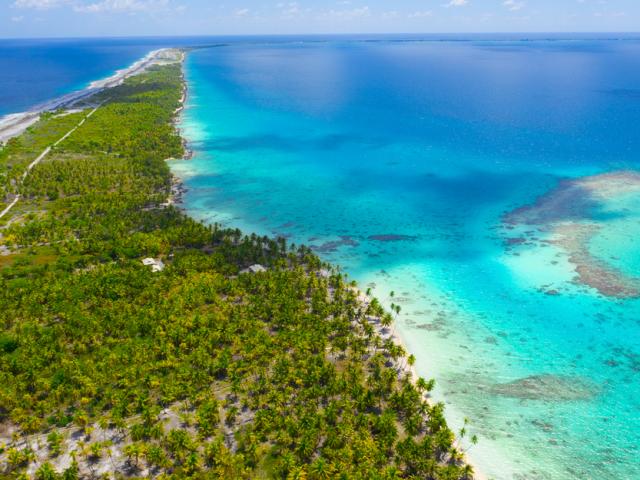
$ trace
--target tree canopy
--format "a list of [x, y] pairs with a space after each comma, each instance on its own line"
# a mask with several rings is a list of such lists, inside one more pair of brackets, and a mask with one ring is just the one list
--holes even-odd
[[[0, 478], [7, 478], [70, 479], [97, 475], [102, 459], [110, 459], [108, 477], [345, 479], [396, 478], [463, 479], [471, 475], [445, 422], [442, 404], [429, 405], [424, 395], [434, 382], [412, 382], [402, 367], [404, 354], [391, 340], [381, 338], [371, 325], [392, 321], [376, 300], [364, 305], [349, 282], [307, 248], [195, 221], [170, 204], [173, 180], [165, 159], [183, 156], [183, 144], [172, 122], [184, 88], [180, 64], [154, 68], [88, 100], [103, 105], [20, 183], [20, 176], [31, 160], [78, 122], [87, 111], [65, 115], [46, 115], [25, 134], [11, 141], [0, 152], [4, 203], [16, 192], [23, 198], [0, 230], [7, 255], [0, 256], [0, 436]], [[155, 274], [140, 261], [147, 257], [162, 259], [166, 268]], [[265, 266], [265, 272], [239, 273], [254, 263]], [[63, 469], [58, 467], [65, 455], [70, 456]]]

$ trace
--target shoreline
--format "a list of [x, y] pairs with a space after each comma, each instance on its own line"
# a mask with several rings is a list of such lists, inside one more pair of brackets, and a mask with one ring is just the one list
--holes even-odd
[[[580, 459], [585, 447], [568, 446], [568, 441], [575, 439], [585, 439], [574, 435], [573, 429], [560, 430], [562, 412], [557, 413], [561, 408], [548, 407], [541, 402], [539, 407], [535, 405], [536, 400], [522, 400], [520, 404], [531, 403], [529, 407], [515, 405], [519, 402], [508, 396], [492, 394], [488, 388], [495, 384], [506, 389], [520, 379], [529, 378], [528, 374], [549, 371], [553, 373], [554, 364], [542, 362], [533, 364], [532, 372], [520, 365], [520, 357], [515, 356], [519, 352], [530, 353], [540, 340], [547, 338], [535, 322], [544, 322], [544, 312], [531, 314], [529, 328], [513, 329], [510, 318], [500, 316], [502, 311], [495, 308], [496, 318], [490, 321], [494, 323], [485, 322], [481, 315], [476, 315], [484, 305], [482, 298], [470, 295], [471, 291], [465, 289], [473, 286], [476, 270], [468, 270], [469, 276], [459, 285], [451, 281], [452, 275], [440, 274], [439, 267], [429, 257], [421, 258], [414, 265], [410, 263], [416, 255], [396, 255], [403, 250], [405, 244], [401, 243], [396, 249], [392, 242], [387, 250], [398, 257], [395, 266], [384, 263], [387, 257], [380, 255], [371, 255], [369, 262], [360, 262], [361, 252], [365, 253], [365, 247], [352, 249], [346, 246], [335, 254], [316, 249], [315, 255], [320, 255], [333, 265], [347, 267], [350, 278], [356, 278], [361, 289], [356, 296], [360, 297], [368, 286], [373, 289], [365, 299], [376, 297], [382, 300], [387, 311], [391, 301], [402, 304], [402, 312], [392, 326], [383, 329], [378, 319], [374, 317], [369, 322], [375, 329], [374, 334], [380, 335], [388, 344], [394, 343], [402, 346], [407, 352], [416, 354], [418, 360], [412, 369], [408, 364], [405, 368], [415, 380], [419, 373], [426, 379], [435, 378], [439, 381], [436, 389], [430, 393], [429, 402], [454, 401], [447, 405], [446, 417], [450, 420], [449, 426], [457, 431], [464, 416], [461, 412], [468, 413], [474, 422], [470, 426], [471, 433], [482, 433], [483, 439], [469, 454], [483, 471], [492, 474], [491, 478], [511, 478], [513, 472], [522, 465], [520, 472], [533, 471], [530, 464], [541, 459], [542, 453], [548, 453], [548, 464], [539, 464], [540, 469], [551, 473], [556, 472], [556, 457], [552, 456], [557, 444], [565, 445], [566, 452], [576, 452], [572, 459]], [[285, 190], [281, 196], [276, 192], [271, 198], [265, 198], [273, 208], [274, 220], [257, 215], [245, 215], [252, 199], [265, 192], [269, 193], [268, 184], [261, 184], [246, 197], [247, 202], [238, 203], [231, 208], [215, 200], [234, 197], [236, 185], [254, 175], [251, 167], [252, 155], [248, 155], [247, 168], [235, 169], [234, 183], [215, 180], [207, 182], [203, 176], [231, 168], [236, 157], [232, 155], [216, 158], [216, 139], [227, 134], [227, 123], [231, 123], [231, 118], [237, 118], [239, 123], [249, 118], [240, 107], [233, 109], [218, 109], [219, 103], [212, 94], [216, 90], [207, 88], [207, 64], [204, 60], [217, 56], [216, 51], [191, 57], [187, 55], [182, 70], [177, 63], [171, 67], [171, 104], [164, 111], [164, 124], [169, 126], [168, 130], [173, 130], [173, 144], [175, 148], [167, 155], [156, 155], [161, 159], [167, 159], [169, 167], [162, 165], [164, 180], [162, 184], [162, 197], [166, 199], [170, 188], [176, 202], [175, 210], [197, 219], [204, 219], [209, 225], [218, 222], [229, 227], [238, 226], [248, 233], [265, 230], [267, 235], [285, 235], [291, 231], [291, 242], [320, 244], [324, 237], [336, 232], [332, 216], [321, 217], [326, 220], [318, 230], [318, 240], [304, 233], [314, 230], [314, 225], [305, 221], [303, 216], [297, 217], [293, 215], [303, 210], [298, 208], [289, 210], [286, 203], [290, 197]], [[576, 311], [591, 298], [592, 292], [580, 285], [571, 283], [573, 268], [561, 246], [548, 241], [549, 236], [536, 235], [524, 243], [527, 226], [504, 230], [504, 234], [496, 227], [497, 234], [490, 236], [498, 251], [503, 253], [495, 258], [502, 268], [513, 277], [508, 284], [499, 276], [494, 283], [496, 288], [487, 290], [487, 298], [509, 290], [497, 291], [503, 285], [513, 285], [514, 296], [496, 306], [507, 307], [520, 300], [539, 300], [543, 306], [548, 299], [550, 311], [563, 313], [570, 305], [572, 297], [576, 297]], [[614, 386], [621, 372], [628, 368], [625, 362], [624, 351], [605, 357], [607, 350], [598, 351], [590, 358], [582, 362], [577, 359], [573, 365], [583, 367], [585, 372], [602, 359], [608, 361], [601, 370], [606, 371]], [[603, 312], [601, 317], [593, 317], [602, 324], [621, 322], [628, 318], [624, 309], [616, 303], [597, 300], [589, 311]], [[566, 351], [561, 351], [557, 358], [558, 372], [564, 371], [564, 359], [570, 360], [569, 355], [574, 353], [574, 343], [579, 343], [580, 336], [576, 333], [567, 343]], [[363, 233], [358, 232], [352, 237], [363, 245], [369, 233], [397, 232], [392, 228], [385, 229], [365, 226]], [[32, 131], [36, 132], [53, 117], [64, 115], [67, 111], [44, 114], [40, 121], [30, 128], [23, 138], [30, 137]], [[92, 102], [97, 103], [98, 99], [118, 96], [114, 93], [122, 88], [116, 86], [114, 90], [104, 91], [91, 99], [82, 101], [78, 105], [85, 108]], [[566, 323], [568, 333], [573, 327], [573, 316], [567, 314], [556, 319]], [[536, 307], [524, 305], [515, 310], [521, 319]], [[514, 241], [505, 245], [512, 245], [513, 253], [509, 254], [509, 248], [502, 250], [499, 244], [505, 235]], [[136, 84], [160, 67], [153, 67], [140, 77], [134, 77], [126, 81]], [[549, 247], [538, 252], [529, 251], [529, 243], [534, 241], [536, 236], [541, 243], [535, 247]], [[608, 429], [606, 439], [613, 443], [620, 425], [616, 422], [617, 427]], [[619, 394], [615, 401], [623, 401], [626, 391], [617, 391], [612, 387], [604, 396]], [[467, 338], [473, 342], [456, 341], [464, 338], [455, 334], [464, 331], [461, 326], [470, 326]], [[219, 194], [210, 194], [200, 187], [215, 187], [227, 189]], [[599, 413], [606, 408], [598, 399], [591, 411]], [[538, 414], [548, 414], [549, 424], [537, 423]], [[517, 414], [525, 421], [511, 426], [511, 416]], [[589, 459], [579, 467], [583, 472], [595, 462]], [[522, 442], [522, 434], [532, 432], [531, 442]], [[463, 303], [456, 300], [471, 300], [479, 298], [478, 305]], [[469, 370], [468, 376], [455, 377], [451, 374]], [[604, 247], [608, 241], [620, 237], [605, 237], [599, 247]], [[550, 297], [539, 297], [535, 290], [539, 288], [542, 293], [549, 292]], [[350, 293], [351, 303], [357, 309], [362, 308], [354, 301], [355, 295]], [[582, 444], [596, 450], [599, 445], [595, 442]], [[582, 417], [575, 417], [577, 426], [590, 424], [582, 422]], [[557, 467], [565, 466], [562, 458], [559, 451]], [[626, 458], [612, 451], [610, 459]], [[488, 361], [484, 366], [473, 358], [477, 351], [479, 360]], [[341, 218], [359, 220], [349, 212]], [[395, 291], [398, 299], [388, 297], [388, 290]], [[588, 318], [582, 330], [587, 331], [592, 322]], [[486, 415], [481, 411], [486, 391]], [[512, 369], [507, 357], [510, 353], [514, 354]], [[187, 160], [195, 153], [193, 163], [187, 163], [178, 160]], [[511, 208], [529, 203], [532, 199], [525, 202], [516, 202]], [[575, 346], [575, 353], [581, 353], [587, 349]], [[448, 349], [449, 344], [454, 348], [458, 342], [461, 350]], [[484, 368], [471, 371], [467, 367], [481, 366]], [[615, 341], [623, 336], [615, 334], [610, 337]], [[527, 298], [520, 294], [527, 290], [531, 291]], [[468, 435], [461, 449], [465, 449], [469, 440]], [[575, 412], [573, 406], [566, 406], [567, 411]], [[350, 153], [356, 154], [363, 149], [357, 148]], [[548, 440], [558, 442], [553, 444], [541, 443]], [[456, 368], [456, 356], [462, 368]], [[238, 137], [246, 132], [240, 127]], [[366, 321], [360, 321], [359, 325], [368, 326]], [[280, 207], [280, 213], [276, 210], [280, 202], [284, 202]], [[547, 343], [552, 346], [558, 345], [551, 340]], [[475, 390], [474, 384], [480, 386], [480, 392]], [[213, 147], [209, 149], [208, 140], [213, 142]], [[280, 177], [279, 168], [273, 177]], [[584, 178], [578, 171], [575, 178]], [[470, 322], [472, 314], [477, 324]], [[185, 194], [184, 186], [189, 187], [189, 192]], [[490, 334], [485, 336], [484, 325]], [[627, 345], [622, 337], [620, 345]], [[631, 344], [627, 352], [634, 352]], [[614, 399], [603, 399], [603, 404]], [[483, 277], [477, 277], [480, 286]], [[480, 478], [480, 472], [476, 472], [475, 478]], [[401, 366], [404, 361], [393, 362]], [[236, 133], [235, 129], [229, 128], [229, 132]], [[483, 243], [477, 246], [480, 251], [483, 247]], [[503, 379], [500, 374], [510, 374]], [[298, 154], [298, 161], [305, 159]], [[269, 126], [261, 122], [263, 129]], [[604, 308], [610, 306], [610, 310], [605, 312]], [[173, 127], [184, 129], [178, 132]], [[484, 290], [473, 294], [484, 294]], [[454, 385], [450, 390], [446, 384]], [[556, 431], [549, 427], [553, 423]], [[292, 226], [284, 222], [290, 220]], [[415, 233], [408, 228], [407, 233]], [[422, 268], [426, 274], [420, 275]], [[458, 327], [458, 332], [450, 333]], [[602, 460], [598, 454], [594, 458]], [[602, 254], [607, 250], [598, 250]], [[604, 254], [601, 258], [610, 258]], [[385, 269], [376, 271], [376, 267]], [[520, 349], [520, 340], [524, 348]], [[477, 466], [471, 460], [470, 465]], [[227, 105], [220, 101], [220, 106]], [[307, 213], [314, 210], [307, 208]], [[390, 371], [390, 376], [397, 372]], [[297, 225], [292, 223], [298, 219]], [[432, 307], [426, 308], [430, 302]], [[452, 336], [445, 341], [447, 335]], [[491, 436], [495, 430], [496, 436]]]
[[[341, 349], [339, 347], [336, 351], [344, 350], [346, 358], [352, 358], [347, 355], [354, 355], [352, 360], [355, 364], [360, 363], [365, 372], [368, 371], [369, 360], [372, 353], [375, 354], [379, 346], [379, 340], [385, 340], [385, 352], [384, 357], [380, 356], [380, 365], [384, 364], [383, 368], [388, 370], [389, 378], [397, 377], [398, 381], [392, 381], [391, 384], [389, 394], [399, 388], [405, 388], [413, 391], [411, 385], [415, 385], [417, 374], [414, 368], [409, 364], [410, 360], [407, 358], [409, 354], [401, 337], [395, 327], [384, 326], [386, 318], [381, 315], [389, 315], [384, 313], [384, 309], [380, 308], [371, 309], [367, 313], [367, 309], [370, 303], [369, 296], [364, 296], [355, 286], [351, 287], [349, 284], [342, 282], [348, 280], [339, 273], [340, 269], [337, 263], [323, 263], [327, 270], [319, 270], [321, 264], [315, 264], [321, 260], [316, 256], [312, 264], [302, 264], [309, 267], [306, 271], [299, 272], [302, 276], [297, 278], [299, 282], [301, 278], [305, 282], [313, 275], [320, 277], [327, 277], [337, 275], [338, 286], [334, 287], [347, 295], [339, 297], [346, 299], [347, 303], [342, 305], [349, 309], [344, 312], [350, 312], [348, 316], [336, 317], [341, 319], [340, 330], [350, 333], [344, 338], [353, 339], [356, 344], [359, 336], [362, 339], [369, 338], [368, 332], [368, 328], [362, 329], [370, 324], [374, 327], [374, 336], [377, 331], [380, 338], [376, 338], [376, 342], [366, 350], [361, 353], [355, 348], [352, 353], [346, 354], [349, 350], [348, 346]], [[394, 408], [394, 421], [398, 424], [397, 428], [402, 428], [403, 422], [409, 420], [411, 415], [419, 415], [424, 422], [431, 418], [437, 417], [438, 423], [434, 430], [425, 423], [420, 423], [417, 432], [413, 433], [409, 430], [408, 438], [415, 438], [421, 441], [424, 436], [436, 435], [442, 428], [448, 439], [451, 435], [451, 439], [446, 441], [446, 445], [439, 447], [439, 451], [434, 458], [438, 469], [442, 468], [443, 470], [452, 467], [456, 469], [465, 469], [460, 471], [460, 475], [468, 468], [472, 468], [471, 463], [467, 462], [462, 446], [453, 440], [453, 431], [446, 427], [447, 423], [438, 411], [431, 411], [428, 407], [428, 397], [425, 393], [420, 393], [420, 402], [417, 396], [413, 397], [412, 402], [421, 408], [420, 410], [414, 410], [412, 414], [410, 408]], [[173, 111], [169, 108], [165, 109], [164, 113], [161, 117], [165, 125], [172, 125], [174, 132], [164, 132], [166, 137], [175, 140], [175, 135], [180, 133], [174, 129], [177, 128], [175, 123], [183, 109], [187, 97], [186, 86], [186, 82], [183, 76], [178, 76], [182, 65], [176, 62], [169, 67], [172, 72], [172, 82], [169, 84], [171, 88], [171, 94], [168, 98], [172, 101], [173, 106], [180, 105]], [[148, 151], [155, 156], [156, 167], [162, 165], [166, 167], [167, 157], [174, 155], [180, 158], [180, 145], [176, 140], [172, 149], [167, 149], [165, 154], [159, 154], [151, 148]], [[27, 461], [28, 473], [33, 474], [38, 465], [44, 468], [44, 462], [46, 462], [51, 452], [38, 446], [40, 454], [43, 458]], [[124, 448], [118, 447], [113, 447], [114, 458], [119, 459], [126, 465], [128, 463], [130, 468], [132, 463], [131, 458], [124, 460], [124, 456], [131, 456]], [[85, 441], [96, 437], [91, 434], [93, 433], [102, 437], [103, 441], [105, 435], [114, 433], [115, 429], [108, 433], [104, 428], [99, 425], [102, 430], [96, 432], [92, 432], [93, 427], [85, 428]], [[193, 227], [189, 227], [195, 223], [187, 218], [188, 214], [186, 212], [178, 216], [178, 220], [184, 221], [187, 228], [192, 228], [185, 231], [187, 240], [193, 232]], [[331, 283], [325, 283], [322, 290], [323, 298], [327, 298], [327, 288], [329, 293], [329, 300], [336, 291]], [[147, 203], [141, 202], [131, 206], [129, 211], [134, 212], [147, 211]], [[394, 442], [393, 445], [399, 447], [398, 455], [406, 455], [407, 459], [404, 464], [411, 465], [411, 457], [401, 448], [402, 444]], [[174, 276], [179, 285], [181, 285], [184, 277], [178, 273], [176, 276], [176, 271], [172, 272], [169, 268], [168, 274]], [[262, 303], [270, 298], [263, 292], [256, 293], [258, 303]], [[284, 310], [284, 322], [292, 321], [296, 318], [293, 314]], [[403, 352], [394, 353], [390, 345], [392, 343], [403, 346]], [[279, 355], [283, 356], [286, 362], [290, 354], [288, 349], [276, 348], [280, 351]], [[158, 193], [166, 195], [167, 191], [157, 184], [152, 193]], [[324, 350], [319, 350], [317, 353], [325, 362], [332, 354], [325, 354]], [[165, 185], [169, 179], [173, 180], [170, 172], [164, 169], [163, 173], [165, 180]], [[89, 461], [83, 464], [83, 468], [89, 468], [93, 474], [93, 467], [95, 463]], [[480, 478], [477, 474], [468, 472], [460, 478]], [[233, 442], [233, 430], [229, 430], [231, 439], [229, 449], [235, 452], [233, 445], [238, 445]], [[117, 469], [113, 461], [109, 464], [105, 462], [108, 473], [112, 471], [110, 467]], [[132, 265], [137, 265], [140, 269], [139, 262], [140, 258], [134, 258], [131, 265], [127, 264], [127, 268]], [[318, 323], [323, 323], [328, 319], [325, 315], [318, 316]], [[330, 327], [326, 332], [329, 339], [336, 330]], [[321, 395], [327, 395], [329, 400], [333, 392], [325, 390], [321, 391]], [[306, 322], [305, 325], [311, 325], [311, 330], [318, 328], [317, 323], [310, 322]], [[30, 438], [25, 436], [25, 440], [22, 446], [29, 448]], [[270, 314], [265, 322], [267, 332], [271, 331], [271, 327], [269, 326]], [[350, 465], [345, 465], [345, 467], [349, 466], [355, 468], [359, 468], [359, 462], [350, 462]], [[117, 93], [109, 93], [109, 100], [113, 99], [117, 102]], [[388, 398], [380, 394], [380, 405], [385, 402]], [[109, 129], [105, 129], [107, 133], [102, 133], [103, 137], [109, 141], [110, 136], [108, 136]], [[194, 251], [199, 250], [198, 254], [202, 254], [206, 247], [194, 248]], [[302, 300], [306, 306], [308, 301], [313, 297], [305, 296]], [[230, 420], [230, 412], [225, 420], [225, 424], [230, 422], [233, 424], [234, 420]], [[368, 375], [365, 374], [362, 380], [365, 389]], [[311, 252], [301, 247], [300, 252], [305, 255]], [[71, 448], [73, 452], [78, 444], [67, 443]], [[131, 321], [133, 317], [126, 315], [123, 318], [124, 321]], [[201, 228], [205, 235], [208, 235], [205, 225], [197, 228]], [[205, 375], [205, 378], [211, 378], [211, 370], [208, 370]], [[163, 213], [172, 218], [177, 218], [170, 212]], [[108, 445], [107, 447], [110, 457], [112, 453], [111, 445]], [[51, 183], [55, 186], [59, 180], [53, 178]], [[249, 395], [256, 391], [255, 387], [254, 389], [248, 389]], [[116, 443], [120, 444], [125, 437], [123, 435]], [[180, 80], [182, 83], [182, 96], [179, 90]], [[264, 247], [259, 246], [260, 253], [266, 251]], [[137, 417], [130, 417], [131, 421], [127, 426], [131, 426], [133, 420]], [[270, 242], [275, 243], [274, 240], [269, 240], [265, 237], [264, 242]], [[143, 84], [144, 80], [140, 82], [133, 81], [132, 84]], [[105, 229], [113, 228], [107, 223], [105, 223]], [[153, 128], [154, 124], [150, 122], [149, 130]], [[171, 316], [165, 316], [171, 324]], [[332, 347], [328, 347], [328, 352], [333, 352]], [[278, 264], [272, 264], [274, 268], [279, 268]], [[354, 318], [351, 312], [358, 312]], [[98, 312], [98, 319], [101, 315], [104, 320], [105, 317]], [[350, 382], [344, 382], [343, 385], [348, 386]], [[184, 59], [184, 53], [181, 56], [181, 63]], [[151, 76], [155, 73], [152, 71], [147, 74]], [[270, 259], [266, 257], [259, 257], [263, 258], [269, 262]], [[303, 313], [301, 318], [306, 319], [305, 313]], [[363, 413], [365, 408], [370, 409], [371, 407], [363, 406]], [[336, 305], [342, 302], [338, 298]], [[90, 115], [98, 109], [96, 108], [88, 115]], [[180, 248], [181, 244], [177, 244], [176, 248]], [[249, 257], [247, 260], [253, 261], [253, 258]], [[418, 391], [424, 391], [424, 389], [417, 388]], [[70, 273], [71, 276], [76, 273], [75, 271]], [[275, 289], [277, 296], [279, 289]], [[160, 417], [159, 422], [165, 420]], [[66, 136], [57, 142], [60, 143]], [[173, 252], [168, 257], [170, 258], [173, 256]], [[137, 458], [134, 465], [137, 467]], [[271, 263], [265, 263], [265, 265], [272, 265]], [[153, 302], [149, 302], [149, 305], [153, 305]], [[176, 308], [182, 308], [179, 304]], [[306, 309], [298, 309], [302, 312]], [[242, 324], [240, 328], [246, 328]], [[274, 391], [280, 391], [277, 387]], [[236, 423], [242, 424], [242, 420]], [[44, 424], [42, 428], [48, 428]], [[141, 262], [146, 265], [145, 260]], [[52, 441], [47, 438], [48, 443]], [[372, 433], [366, 430], [367, 434]], [[135, 440], [132, 432], [132, 439]], [[103, 138], [98, 135], [98, 139]], [[172, 250], [167, 250], [166, 254]], [[355, 334], [355, 338], [350, 336]], [[207, 385], [208, 390], [211, 385]], [[76, 423], [80, 423], [76, 418]], [[57, 469], [61, 465], [56, 465]], [[302, 468], [307, 468], [304, 464]], [[154, 196], [149, 198], [158, 198]], [[283, 269], [288, 270], [286, 266]], [[129, 130], [130, 135], [133, 133]], [[386, 458], [387, 454], [382, 457]], [[14, 437], [12, 434], [12, 442]], [[369, 449], [372, 447], [369, 444]], [[53, 448], [49, 447], [50, 451]], [[196, 343], [198, 343], [196, 336]], [[210, 394], [209, 390], [206, 391]], [[293, 286], [299, 286], [299, 284]], [[109, 119], [108, 115], [106, 118]]]
[[[415, 355], [409, 348], [407, 343], [403, 338], [398, 327], [398, 323], [399, 317], [395, 319], [391, 327], [385, 327], [380, 323], [380, 318], [374, 317], [367, 317], [370, 324], [374, 329], [375, 333], [383, 340], [389, 339], [397, 346], [401, 347], [406, 353], [404, 365], [399, 362], [393, 362], [396, 368], [399, 376], [408, 375], [411, 382], [415, 387], [420, 378], [428, 379], [420, 376], [417, 370], [417, 362], [410, 366], [406, 359], [409, 355]], [[463, 445], [459, 445], [463, 463], [469, 465], [473, 468], [473, 480], [489, 480], [489, 477], [479, 470], [476, 464], [472, 462], [468, 454], [469, 450], [464, 450]], [[358, 297], [358, 301], [366, 308], [376, 297], [368, 295], [359, 288], [354, 286], [354, 290]], [[429, 392], [425, 392], [421, 395], [431, 407], [439, 402], [434, 402], [433, 395]], [[454, 433], [457, 441], [460, 442], [459, 433], [452, 428], [448, 419], [447, 423]]]
[[86, 88], [60, 96], [34, 106], [23, 112], [10, 113], [0, 117], [0, 145], [21, 134], [39, 120], [41, 114], [58, 110], [72, 108], [76, 105], [107, 89], [120, 85], [123, 81], [132, 76], [138, 75], [153, 66], [182, 61], [182, 58], [175, 58], [178, 51], [184, 56], [184, 51], [176, 48], [164, 48], [151, 51], [146, 56], [123, 69], [117, 70], [112, 76], [91, 82]]
[[[407, 357], [415, 354], [409, 350], [408, 346], [402, 337], [396, 323], [399, 318], [395, 319], [391, 327], [384, 327], [379, 318], [366, 316], [367, 320], [381, 340], [390, 340], [405, 351], [404, 364], [399, 361], [393, 361], [399, 377], [408, 376], [414, 387], [420, 377], [415, 365], [408, 365]], [[173, 123], [181, 138], [185, 149], [184, 157], [178, 161], [190, 161], [194, 155], [194, 151], [185, 135], [181, 125], [188, 98], [188, 85], [184, 71], [187, 50], [183, 50], [180, 63], [182, 70], [183, 94], [180, 101], [181, 106], [175, 111]], [[182, 178], [172, 172], [172, 180], [170, 204], [178, 208], [186, 214], [190, 216], [184, 204], [184, 194], [188, 191]], [[463, 464], [473, 467], [473, 480], [489, 480], [489, 478], [480, 471], [475, 464], [470, 461], [468, 452], [459, 446]], [[353, 288], [359, 302], [365, 310], [375, 297], [369, 296], [357, 286]], [[434, 401], [429, 392], [423, 392], [422, 397], [429, 405], [434, 406]], [[457, 440], [460, 441], [458, 433], [452, 429]]]
[[[166, 161], [178, 160], [179, 161], [188, 161], [192, 159], [194, 153], [190, 146], [188, 141], [180, 125], [182, 121], [182, 116], [185, 110], [188, 97], [188, 88], [184, 70], [184, 66], [186, 59], [187, 49], [181, 49], [179, 62], [181, 66], [182, 95], [179, 102], [180, 106], [174, 111], [173, 118], [171, 123], [180, 137], [183, 149], [183, 156], [178, 159], [167, 159]], [[173, 206], [186, 213], [183, 203], [184, 194], [188, 191], [183, 180], [172, 171], [171, 174], [171, 184], [169, 197], [167, 204]]]

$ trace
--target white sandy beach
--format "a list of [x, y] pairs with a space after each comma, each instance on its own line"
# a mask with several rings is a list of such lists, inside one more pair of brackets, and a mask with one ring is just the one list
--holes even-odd
[[[397, 317], [392, 326], [389, 328], [382, 325], [379, 318], [372, 317], [368, 317], [369, 322], [373, 326], [376, 333], [382, 339], [389, 339], [397, 345], [403, 348], [407, 356], [412, 353], [402, 336], [397, 324]], [[420, 376], [418, 373], [415, 364], [410, 366], [406, 359], [400, 361], [394, 362], [399, 375], [408, 375], [415, 386]], [[463, 458], [464, 462], [472, 466], [474, 470], [473, 480], [490, 480], [483, 472], [478, 469], [477, 464], [473, 462], [466, 452], [463, 451]], [[372, 301], [374, 297], [369, 296], [361, 290], [354, 286], [354, 291], [358, 297], [358, 301], [366, 308]], [[424, 398], [428, 403], [433, 404], [433, 400], [429, 393], [425, 393]]]

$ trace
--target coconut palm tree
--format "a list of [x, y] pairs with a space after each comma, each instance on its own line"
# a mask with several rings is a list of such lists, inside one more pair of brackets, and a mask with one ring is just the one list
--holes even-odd
[[326, 460], [322, 458], [317, 458], [309, 467], [309, 478], [312, 480], [328, 480], [334, 477], [335, 473], [335, 469]]
[[407, 362], [410, 367], [413, 367], [415, 364], [416, 359], [414, 355], [412, 354], [410, 354], [407, 359]]

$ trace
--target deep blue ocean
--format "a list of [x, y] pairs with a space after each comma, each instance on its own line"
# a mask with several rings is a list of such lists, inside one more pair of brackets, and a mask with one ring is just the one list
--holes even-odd
[[[578, 270], [591, 282], [619, 280], [637, 287], [640, 274], [640, 187], [628, 172], [640, 167], [640, 41], [632, 39], [504, 38], [496, 39], [373, 38], [369, 41], [340, 38], [282, 43], [234, 44], [190, 53], [186, 66], [190, 94], [181, 125], [196, 154], [192, 160], [171, 165], [187, 184], [186, 208], [195, 217], [312, 245], [323, 258], [335, 262], [388, 305], [393, 302], [403, 307], [396, 327], [416, 359], [418, 374], [437, 379], [436, 400], [446, 401], [449, 421], [458, 428], [468, 416], [470, 433], [479, 435], [479, 445], [469, 448], [470, 459], [486, 477], [501, 479], [640, 479], [640, 300], [607, 295], [579, 279]], [[510, 225], [504, 217], [562, 186], [561, 180], [622, 171], [622, 177], [596, 177], [593, 193], [584, 186], [552, 196], [546, 216], [554, 221], [537, 225]]]
[[[612, 35], [289, 37], [73, 41], [15, 48], [0, 41], [0, 112], [17, 111], [112, 73], [161, 45], [209, 45], [188, 55], [185, 69], [190, 93], [180, 126], [194, 151], [194, 159], [170, 163], [188, 187], [184, 207], [196, 218], [310, 244], [324, 259], [337, 263], [365, 289], [369, 287], [385, 304], [396, 303], [403, 307], [395, 327], [416, 359], [418, 374], [437, 381], [435, 400], [446, 402], [449, 421], [458, 428], [468, 416], [470, 434], [477, 434], [480, 442], [467, 453], [485, 477], [500, 479], [640, 479], [640, 300], [610, 286], [640, 287], [640, 183], [633, 175], [640, 165], [640, 37]], [[29, 60], [32, 51], [40, 52], [37, 62]], [[9, 77], [4, 63], [15, 66]], [[536, 219], [519, 223], [512, 218]]]
[[117, 70], [127, 67], [144, 56], [152, 50], [165, 47], [206, 44], [213, 40], [205, 38], [161, 38], [148, 37], [142, 38], [73, 39], [0, 39], [0, 115], [19, 112], [67, 93], [85, 88], [93, 81], [108, 77]]

